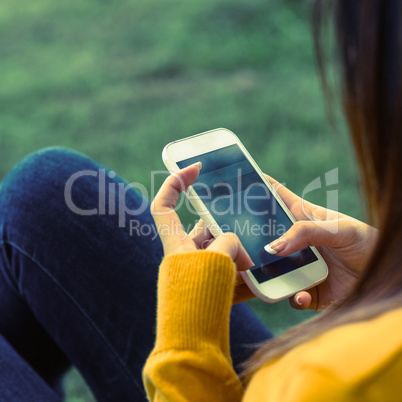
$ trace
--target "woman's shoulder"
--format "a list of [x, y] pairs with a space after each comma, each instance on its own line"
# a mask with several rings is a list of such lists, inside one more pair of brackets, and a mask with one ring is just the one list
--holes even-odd
[[283, 401], [291, 400], [298, 395], [297, 400], [320, 400], [320, 394], [326, 401], [337, 400], [356, 400], [357, 395], [366, 400], [395, 400], [396, 394], [402, 387], [401, 375], [402, 371], [402, 307], [383, 314], [372, 319], [338, 327], [294, 349], [281, 358], [261, 369], [250, 383], [250, 389], [262, 382], [267, 382], [275, 384], [272, 391], [277, 392], [270, 397], [279, 398]]
[[307, 343], [300, 348], [299, 353], [305, 355], [303, 360], [311, 366], [325, 367], [341, 379], [346, 380], [360, 376], [365, 377], [385, 367], [387, 361], [393, 361], [397, 356], [401, 357], [402, 335], [402, 307], [380, 315], [374, 318], [338, 327]]

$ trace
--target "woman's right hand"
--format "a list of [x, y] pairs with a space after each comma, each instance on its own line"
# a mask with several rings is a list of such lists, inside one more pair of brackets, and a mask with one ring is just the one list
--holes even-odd
[[279, 257], [289, 255], [308, 246], [316, 246], [318, 250], [326, 262], [329, 270], [328, 278], [322, 283], [308, 290], [299, 292], [290, 299], [291, 305], [297, 309], [306, 309], [323, 310], [333, 303], [345, 299], [360, 277], [375, 245], [378, 233], [377, 229], [346, 215], [312, 204], [299, 197], [270, 177], [266, 176], [297, 221], [285, 234], [270, 244]]

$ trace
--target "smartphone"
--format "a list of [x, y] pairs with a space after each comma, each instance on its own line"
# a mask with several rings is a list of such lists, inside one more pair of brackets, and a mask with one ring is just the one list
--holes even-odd
[[172, 173], [199, 161], [203, 163], [199, 176], [192, 186], [187, 190], [186, 195], [195, 211], [204, 221], [214, 236], [230, 231], [237, 235], [254, 263], [251, 269], [241, 272], [242, 277], [255, 296], [266, 302], [275, 302], [289, 297], [300, 291], [314, 286], [325, 280], [328, 270], [325, 262], [314, 247], [308, 247], [286, 257], [278, 257], [267, 252], [264, 247], [287, 231], [295, 221], [292, 215], [236, 135], [227, 129], [217, 129], [169, 143], [163, 150], [162, 157], [167, 169]]

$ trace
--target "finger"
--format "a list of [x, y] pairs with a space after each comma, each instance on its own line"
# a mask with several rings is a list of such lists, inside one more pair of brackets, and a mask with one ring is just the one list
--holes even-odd
[[201, 164], [199, 163], [190, 166], [168, 177], [162, 185], [151, 205], [151, 212], [164, 247], [170, 244], [174, 247], [174, 243], [180, 242], [186, 235], [183, 229], [179, 218], [175, 211], [176, 204], [180, 193], [188, 188], [196, 179], [198, 177]]
[[202, 220], [203, 219], [199, 220], [191, 231], [188, 236], [192, 239], [198, 248], [205, 248], [209, 245], [208, 244], [207, 242], [213, 239], [213, 237], [204, 221]]
[[299, 199], [301, 198], [292, 192], [281, 183], [272, 177], [266, 174], [264, 174], [264, 175], [274, 189], [281, 197], [281, 199], [283, 194], [287, 197], [283, 197], [294, 201]]
[[246, 284], [244, 284], [235, 287], [234, 295], [233, 300], [233, 304], [236, 304], [255, 298], [255, 296], [251, 291]]
[[300, 197], [291, 191], [286, 187], [270, 176], [266, 174], [264, 175], [285, 204], [288, 209], [289, 209], [296, 220], [302, 220], [306, 219], [306, 214], [310, 217], [312, 210], [317, 207], [305, 200]]
[[289, 299], [290, 304], [294, 309], [301, 310], [310, 309], [312, 305], [313, 299], [312, 294], [308, 291], [303, 291], [299, 292], [290, 298]]
[[236, 280], [235, 285], [238, 286], [244, 284], [245, 284], [244, 280], [239, 271], [237, 271], [236, 274]]
[[207, 249], [208, 247], [215, 239], [214, 237], [213, 237], [209, 239], [205, 239], [199, 246], [199, 248], [203, 249]]
[[289, 230], [282, 236], [265, 247], [266, 251], [272, 254], [276, 254], [279, 256], [284, 256], [289, 255], [308, 246], [317, 246], [340, 247], [344, 246], [348, 237], [354, 235], [354, 226], [350, 225], [350, 220], [344, 219], [329, 221], [301, 221], [295, 222]]
[[220, 236], [219, 236], [209, 245], [208, 250], [222, 252], [229, 255], [236, 264], [237, 270], [246, 270], [252, 267], [254, 264], [250, 257], [242, 245], [240, 241], [236, 235], [232, 233], [226, 233]]
[[270, 176], [266, 174], [264, 174], [267, 179], [270, 183], [276, 192], [281, 198], [284, 202], [286, 206], [290, 209], [294, 203], [301, 203], [301, 197], [300, 197], [291, 191], [286, 187], [282, 184]]

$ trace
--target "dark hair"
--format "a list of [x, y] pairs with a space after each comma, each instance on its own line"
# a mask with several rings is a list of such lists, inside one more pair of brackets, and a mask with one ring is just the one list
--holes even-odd
[[332, 20], [334, 29], [335, 51], [341, 85], [343, 106], [353, 142], [360, 171], [363, 192], [367, 199], [369, 216], [372, 223], [379, 227], [379, 238], [363, 275], [349, 296], [309, 322], [300, 325], [262, 346], [247, 364], [245, 374], [250, 374], [261, 366], [297, 346], [337, 326], [372, 318], [382, 313], [402, 306], [402, 180], [399, 176], [402, 172], [402, 3], [398, 0], [315, 0], [312, 9], [312, 24], [318, 65], [325, 92], [329, 92], [326, 64], [328, 50], [323, 39]]

